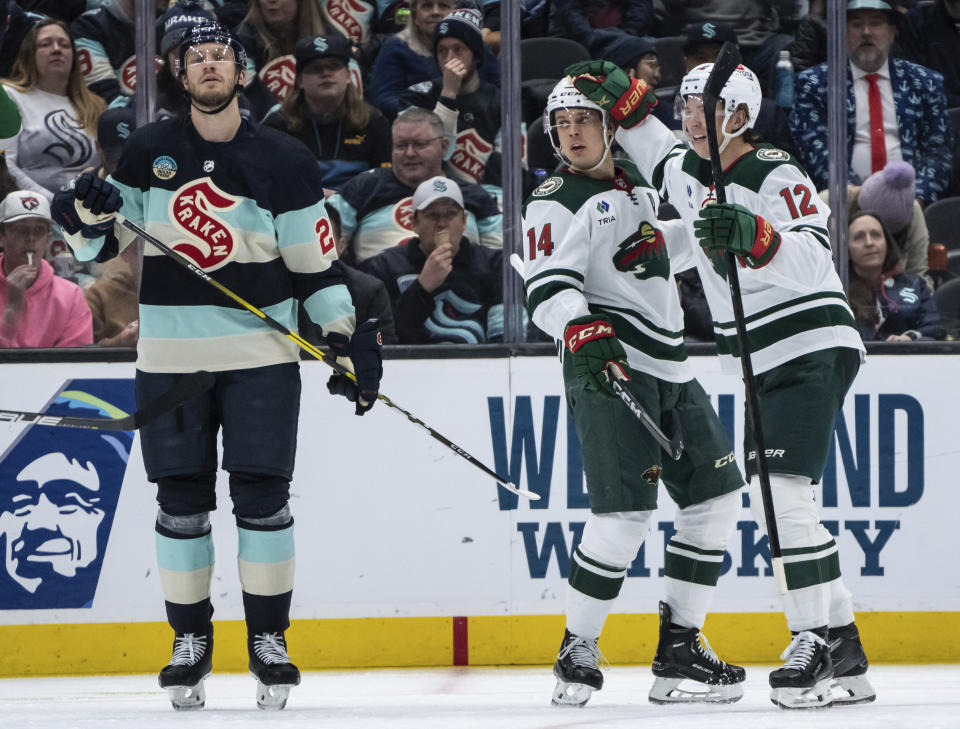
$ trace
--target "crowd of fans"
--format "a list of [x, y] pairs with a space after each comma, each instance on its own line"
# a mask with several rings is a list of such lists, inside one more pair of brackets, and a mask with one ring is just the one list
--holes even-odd
[[[357, 308], [380, 318], [387, 343], [485, 343], [503, 340], [501, 194], [500, 2], [487, 0], [156, 0], [158, 118], [189, 114], [175, 68], [179, 40], [195, 25], [216, 21], [232, 29], [247, 51], [247, 83], [240, 98], [243, 116], [292, 135], [303, 142], [323, 172], [327, 205]], [[0, 347], [136, 345], [138, 253], [134, 247], [107, 266], [76, 263], [49, 217], [52, 194], [86, 168], [110, 174], [136, 121], [135, 0], [0, 0], [0, 320]], [[932, 292], [951, 274], [928, 270], [929, 237], [923, 210], [939, 200], [960, 195], [960, 136], [950, 117], [960, 119], [960, 0], [910, 2], [851, 0], [847, 3], [850, 299], [865, 339], [941, 339], [950, 334], [938, 320]], [[794, 154], [821, 188], [827, 185], [826, 2], [787, 0], [525, 0], [521, 36], [574, 39], [591, 57], [609, 59], [658, 90], [657, 117], [679, 131], [673, 112], [677, 78], [702, 62], [712, 61], [724, 40], [734, 41], [762, 84], [765, 97], [754, 129], [758, 137]], [[713, 337], [693, 279], [679, 280], [690, 339]], [[532, 159], [522, 172], [526, 195], [556, 164]]]

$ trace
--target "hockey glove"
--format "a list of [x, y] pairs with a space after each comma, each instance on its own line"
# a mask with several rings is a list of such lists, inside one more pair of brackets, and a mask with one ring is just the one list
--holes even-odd
[[565, 329], [564, 338], [565, 346], [572, 352], [574, 373], [586, 389], [613, 395], [612, 389], [609, 383], [608, 366], [612, 366], [619, 370], [618, 379], [628, 379], [626, 355], [622, 345], [616, 337], [613, 327], [608, 321], [596, 315], [591, 314], [570, 321]]
[[718, 203], [705, 206], [699, 211], [699, 219], [694, 222], [694, 233], [704, 249], [724, 252], [728, 251], [742, 258], [742, 261], [752, 268], [758, 268], [767, 264], [777, 252], [781, 242], [781, 237], [769, 222], [740, 205], [729, 203]]
[[341, 333], [331, 332], [325, 339], [338, 360], [345, 359], [344, 365], [355, 373], [356, 383], [345, 375], [338, 372], [331, 375], [327, 385], [330, 394], [343, 396], [356, 404], [355, 414], [361, 416], [373, 407], [377, 399], [379, 384], [383, 372], [381, 351], [382, 339], [376, 319], [363, 322], [354, 332], [350, 339]]
[[581, 61], [566, 67], [565, 73], [573, 78], [574, 86], [591, 101], [609, 112], [620, 127], [629, 129], [643, 121], [657, 102], [654, 92], [646, 82], [636, 78], [632, 78], [617, 65], [607, 61]]
[[85, 238], [96, 238], [112, 232], [115, 216], [123, 204], [123, 199], [116, 187], [91, 172], [85, 172], [76, 179], [72, 188], [66, 188], [56, 193], [51, 208], [52, 217], [68, 233], [72, 235], [79, 233]]

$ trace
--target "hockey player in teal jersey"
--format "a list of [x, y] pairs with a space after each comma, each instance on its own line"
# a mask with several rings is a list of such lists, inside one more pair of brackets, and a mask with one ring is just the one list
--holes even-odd
[[[301, 676], [288, 655], [286, 641], [294, 574], [293, 522], [288, 503], [295, 454], [300, 393], [297, 346], [149, 245], [144, 252], [140, 298], [140, 334], [135, 385], [138, 402], [150, 401], [185, 373], [203, 369], [215, 373], [215, 388], [140, 430], [147, 478], [157, 483], [156, 550], [167, 615], [175, 634], [172, 658], [158, 679], [177, 709], [197, 709], [205, 703], [203, 682], [212, 667], [213, 632], [210, 584], [214, 561], [209, 512], [216, 508], [217, 434], [222, 431], [223, 458], [238, 530], [238, 565], [247, 630], [250, 671], [258, 681], [257, 701], [260, 708], [281, 709]], [[336, 355], [356, 374], [356, 384], [336, 373], [328, 384], [331, 392], [352, 398], [360, 415], [375, 403], [381, 372], [379, 334], [373, 321], [358, 325], [337, 257], [332, 230], [324, 208], [322, 179], [313, 158], [301, 143], [275, 130], [255, 127], [240, 117], [237, 98], [244, 76], [244, 48], [220, 25], [200, 25], [180, 42], [180, 76], [191, 103], [190, 117], [147, 124], [130, 135], [115, 173], [105, 181], [86, 174], [55, 197], [56, 216], [79, 260], [107, 260], [135, 240], [115, 218], [122, 205], [122, 214], [292, 331], [296, 331], [300, 304]]]
[[[719, 576], [725, 547], [739, 515], [743, 482], [717, 416], [699, 383], [692, 378], [683, 343], [683, 317], [657, 211], [658, 195], [631, 164], [615, 165], [609, 149], [614, 130], [607, 114], [564, 79], [550, 93], [543, 124], [566, 169], [544, 181], [529, 197], [523, 209], [525, 287], [532, 321], [561, 343], [565, 395], [580, 440], [591, 510], [580, 542], [574, 552], [567, 593], [566, 630], [555, 666], [554, 705], [583, 705], [603, 684], [598, 643], [601, 630], [649, 528], [661, 479], [677, 506], [676, 533], [667, 545], [665, 566], [665, 598], [660, 604], [660, 639], [652, 670], [656, 677], [648, 698], [655, 702], [732, 702], [741, 698], [745, 670], [719, 660], [700, 633]], [[682, 430], [687, 445], [679, 460], [672, 460], [624, 404], [614, 398], [609, 377], [616, 376], [666, 432]]]
[[[771, 699], [785, 709], [872, 701], [876, 695], [865, 675], [868, 665], [854, 620], [852, 596], [841, 578], [836, 541], [820, 522], [813, 487], [822, 476], [837, 415], [865, 353], [851, 311], [832, 262], [827, 230], [828, 208], [817, 198], [814, 184], [793, 157], [780, 149], [754, 141], [749, 132], [758, 116], [762, 92], [754, 74], [741, 64], [724, 86], [716, 109], [703, 109], [703, 92], [713, 64], [696, 66], [682, 80], [677, 111], [690, 147], [678, 144], [672, 133], [648, 112], [654, 95], [634, 84], [615, 64], [594, 60], [569, 67], [577, 88], [590, 98], [611, 106], [619, 128], [615, 137], [644, 174], [655, 180], [661, 195], [678, 209], [688, 234], [679, 238], [694, 258], [712, 315], [718, 349], [725, 370], [740, 374], [739, 350], [726, 274], [726, 252], [737, 256], [749, 349], [754, 369], [774, 507], [785, 566], [787, 590], [783, 605], [792, 639], [782, 657], [786, 663], [770, 675]], [[704, 113], [715, 114], [726, 203], [716, 204]], [[759, 524], [764, 524], [752, 431], [748, 420], [745, 446], [751, 506]]]

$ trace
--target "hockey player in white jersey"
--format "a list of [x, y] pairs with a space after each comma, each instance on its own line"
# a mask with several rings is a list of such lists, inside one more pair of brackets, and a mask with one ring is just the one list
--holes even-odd
[[[741, 698], [745, 670], [720, 660], [700, 633], [719, 574], [725, 548], [740, 509], [742, 479], [717, 416], [701, 386], [692, 377], [683, 343], [682, 313], [657, 212], [658, 195], [630, 163], [616, 167], [609, 151], [614, 129], [605, 112], [580, 94], [566, 78], [550, 93], [543, 124], [566, 169], [542, 182], [523, 207], [525, 285], [532, 321], [561, 343], [566, 400], [580, 439], [591, 509], [580, 544], [574, 550], [567, 593], [566, 630], [555, 666], [554, 705], [583, 705], [603, 684], [598, 637], [649, 528], [660, 479], [677, 505], [676, 533], [665, 550], [666, 596], [660, 604], [660, 639], [653, 665], [655, 680], [648, 697], [654, 702], [732, 702]], [[683, 431], [687, 446], [678, 460], [671, 459], [626, 406], [615, 398], [608, 377], [616, 377], [666, 432]]]
[[[740, 374], [739, 347], [726, 275], [726, 252], [737, 255], [749, 346], [754, 370], [774, 506], [785, 565], [787, 588], [784, 607], [792, 639], [782, 657], [786, 663], [770, 675], [771, 699], [785, 709], [871, 701], [876, 696], [865, 675], [868, 665], [854, 620], [852, 597], [841, 579], [836, 542], [820, 523], [813, 487], [822, 476], [837, 413], [862, 361], [864, 350], [832, 259], [827, 229], [828, 209], [816, 196], [814, 184], [790, 154], [753, 139], [750, 132], [760, 110], [761, 92], [755, 75], [741, 64], [723, 87], [716, 110], [704, 110], [702, 94], [713, 64], [699, 65], [682, 79], [677, 111], [691, 148], [679, 145], [671, 132], [648, 112], [654, 97], [647, 89], [638, 89], [616, 64], [598, 61], [579, 63], [567, 69], [583, 94], [612, 106], [619, 128], [615, 137], [646, 176], [655, 181], [661, 195], [678, 210], [687, 228], [686, 247], [693, 253], [713, 319], [718, 351], [726, 370]], [[715, 113], [727, 203], [716, 204], [703, 113]], [[759, 524], [764, 524], [751, 424], [748, 419], [745, 440], [751, 506]]]

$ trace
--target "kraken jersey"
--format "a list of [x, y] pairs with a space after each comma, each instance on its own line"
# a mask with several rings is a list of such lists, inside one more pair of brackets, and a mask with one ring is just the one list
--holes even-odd
[[[391, 246], [406, 243], [415, 235], [412, 224], [412, 196], [415, 190], [399, 181], [391, 168], [376, 168], [358, 175], [344, 185], [338, 193], [331, 196], [328, 201], [340, 214], [342, 222], [342, 235], [350, 241], [349, 245], [358, 264]], [[502, 247], [502, 217], [495, 198], [478, 185], [459, 183], [467, 216], [466, 237], [472, 242], [498, 248]]]
[[611, 322], [633, 368], [670, 382], [686, 382], [692, 378], [683, 341], [683, 318], [678, 292], [672, 276], [672, 262], [679, 269], [691, 265], [690, 261], [670, 261], [663, 233], [669, 225], [657, 220], [657, 192], [626, 162], [613, 180], [599, 180], [564, 171], [544, 181], [527, 200], [523, 208], [523, 249], [525, 286], [531, 318], [544, 332], [561, 341], [569, 320], [592, 313], [602, 314]]
[[109, 102], [121, 95], [130, 96], [136, 89], [135, 25], [114, 3], [110, 2], [96, 9], [87, 11], [71, 24], [71, 30], [75, 39], [77, 54], [76, 62], [88, 87]]
[[[298, 301], [323, 332], [337, 331], [350, 336], [355, 326], [355, 314], [336, 253], [334, 237], [324, 209], [322, 185], [316, 163], [303, 145], [288, 135], [243, 121], [233, 141], [213, 144], [200, 137], [189, 120], [168, 120], [151, 123], [131, 133], [111, 181], [123, 194], [122, 214], [207, 272], [220, 283], [291, 330], [296, 332]], [[249, 368], [299, 360], [298, 346], [152, 246], [145, 245], [140, 294], [140, 334], [137, 367], [148, 372], [216, 371]], [[132, 241], [133, 235], [117, 224], [114, 235], [87, 241], [71, 235], [68, 240], [80, 260], [106, 260]]]
[[[780, 248], [765, 266], [753, 269], [740, 262], [739, 276], [753, 368], [758, 374], [808, 353], [838, 346], [864, 351], [854, 319], [832, 261], [827, 228], [829, 209], [817, 196], [814, 184], [791, 154], [767, 145], [760, 145], [740, 158], [723, 173], [727, 202], [739, 204], [768, 221], [781, 236]], [[725, 370], [739, 372], [739, 349], [724, 256], [709, 256], [691, 234], [701, 207], [715, 200], [709, 161], [679, 143], [671, 131], [650, 115], [644, 122], [629, 130], [618, 130], [616, 139], [681, 216], [686, 235], [673, 237], [694, 259], [712, 315], [717, 346]]]

